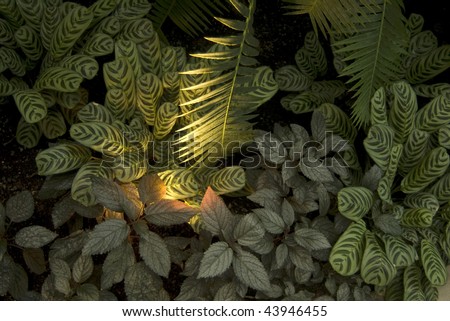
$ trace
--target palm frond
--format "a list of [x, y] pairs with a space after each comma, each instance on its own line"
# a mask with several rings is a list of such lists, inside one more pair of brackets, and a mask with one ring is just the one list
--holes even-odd
[[377, 0], [377, 4], [365, 9], [368, 17], [364, 25], [359, 25], [357, 33], [336, 43], [337, 53], [345, 55], [344, 61], [349, 62], [349, 66], [345, 67], [341, 75], [351, 77], [348, 82], [353, 85], [351, 90], [356, 92], [354, 96], [356, 100], [352, 106], [353, 110], [352, 114], [354, 122], [359, 126], [370, 124], [370, 99], [378, 88], [398, 79], [403, 74], [402, 61], [402, 56], [405, 52], [406, 44], [408, 38], [405, 24], [406, 20], [402, 13], [402, 0]]
[[161, 28], [168, 17], [171, 20], [182, 30], [186, 33], [192, 36], [196, 36], [204, 31], [210, 25], [210, 18], [218, 14], [221, 14], [228, 9], [223, 5], [223, 1], [217, 0], [156, 0], [149, 14], [155, 30], [159, 33], [160, 39], [165, 39], [161, 32]]
[[309, 16], [316, 34], [318, 34], [318, 28], [323, 33], [325, 37], [332, 32], [345, 33], [353, 32], [357, 30], [357, 25], [365, 22], [370, 12], [366, 9], [370, 9], [378, 1], [374, 0], [363, 0], [359, 1], [351, 0], [282, 0], [285, 2], [290, 4], [284, 7], [289, 10], [288, 15], [309, 14]]
[[[179, 130], [181, 137], [177, 140], [179, 159], [185, 162], [213, 162], [212, 157], [221, 157], [230, 153], [232, 148], [249, 141], [252, 137], [252, 125], [249, 121], [254, 117], [251, 113], [274, 95], [278, 88], [271, 69], [267, 67], [256, 67], [258, 63], [256, 59], [259, 53], [259, 41], [253, 36], [253, 18], [256, 0], [250, 0], [248, 6], [243, 4], [240, 0], [229, 0], [245, 20], [236, 20], [216, 18], [221, 23], [241, 33], [232, 36], [207, 39], [215, 43], [214, 49], [206, 53], [192, 55], [203, 62], [189, 66], [181, 75], [186, 78], [187, 87], [183, 88], [182, 100], [180, 105], [185, 126]], [[194, 79], [201, 79], [197, 83]]]

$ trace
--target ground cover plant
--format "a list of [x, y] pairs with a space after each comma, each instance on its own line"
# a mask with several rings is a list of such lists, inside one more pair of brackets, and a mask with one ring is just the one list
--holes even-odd
[[[407, 11], [407, 0], [283, 0], [278, 6], [284, 22], [292, 15], [312, 23], [297, 42], [289, 43], [296, 51], [274, 66], [265, 59], [256, 27], [261, 0], [204, 1], [142, 0], [104, 0], [79, 2], [9, 0], [0, 6], [0, 113], [16, 113], [15, 140], [29, 153], [34, 153], [33, 171], [46, 179], [38, 191], [19, 190], [0, 201], [0, 297], [20, 300], [437, 300], [437, 287], [447, 284], [447, 267], [450, 256], [450, 86], [447, 69], [450, 65], [450, 47], [424, 27], [424, 17]], [[171, 45], [174, 28], [193, 37], [205, 36], [206, 40], [193, 52], [186, 41]], [[262, 126], [259, 116], [267, 105], [275, 111], [269, 126]], [[277, 123], [275, 114], [288, 115]]]

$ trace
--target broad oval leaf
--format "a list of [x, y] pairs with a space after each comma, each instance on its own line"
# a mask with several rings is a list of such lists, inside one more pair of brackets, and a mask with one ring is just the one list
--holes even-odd
[[340, 213], [344, 216], [351, 220], [356, 221], [364, 217], [368, 213], [371, 208], [373, 204], [373, 193], [368, 189], [364, 187], [345, 187], [339, 191], [338, 196], [338, 208]]
[[39, 175], [51, 175], [63, 173], [79, 168], [91, 158], [91, 151], [86, 147], [74, 144], [60, 144], [42, 151], [36, 156], [36, 163]]
[[260, 209], [254, 209], [253, 211], [259, 219], [262, 224], [267, 231], [273, 234], [278, 234], [282, 233], [285, 229], [285, 224], [280, 214], [267, 208], [262, 208]]
[[16, 244], [22, 247], [27, 248], [39, 248], [49, 243], [55, 239], [59, 235], [44, 227], [36, 225], [30, 226], [23, 228], [17, 232], [15, 236], [15, 240]]
[[301, 228], [296, 230], [294, 236], [296, 242], [301, 246], [311, 251], [327, 249], [331, 247], [331, 245], [327, 239], [324, 234], [317, 230], [310, 228]]
[[176, 200], [168, 200], [162, 199], [157, 202], [146, 207], [145, 212], [146, 215], [145, 218], [149, 223], [161, 226], [168, 226], [185, 223], [189, 221], [189, 219], [200, 211], [180, 201]]
[[163, 239], [157, 234], [148, 230], [140, 234], [139, 252], [144, 261], [149, 268], [157, 274], [164, 277], [168, 277], [169, 276], [171, 260], [169, 251]]
[[129, 228], [125, 220], [117, 219], [109, 219], [95, 226], [94, 230], [89, 233], [89, 238], [84, 246], [82, 251], [83, 255], [103, 254], [121, 245], [128, 235], [129, 231]]
[[244, 216], [238, 223], [235, 228], [233, 232], [234, 237], [240, 245], [245, 246], [253, 245], [257, 243], [264, 237], [265, 231], [263, 226], [258, 218], [255, 213], [249, 213]]
[[390, 261], [376, 239], [376, 236], [368, 230], [365, 233], [365, 248], [361, 264], [361, 276], [366, 283], [381, 286], [386, 286], [392, 281], [395, 276], [397, 271], [394, 265]]
[[214, 277], [220, 275], [226, 271], [230, 266], [232, 262], [233, 258], [233, 251], [226, 242], [216, 242], [209, 247], [204, 254], [200, 264], [198, 276], [199, 278], [203, 278]]
[[80, 255], [76, 261], [75, 262], [72, 268], [72, 274], [74, 281], [80, 284], [84, 282], [92, 275], [94, 268], [94, 263], [91, 256]]
[[357, 272], [360, 268], [362, 256], [363, 255], [364, 235], [366, 228], [365, 224], [363, 220], [358, 220], [360, 221], [353, 222], [345, 231], [336, 242], [331, 251], [329, 260], [334, 270], [340, 274], [346, 276], [350, 276]]
[[262, 263], [258, 260], [256, 256], [246, 251], [241, 250], [233, 256], [233, 269], [237, 277], [240, 281], [248, 286], [257, 290], [264, 291], [270, 291], [271, 287], [270, 280], [268, 275]]
[[13, 222], [17, 223], [25, 221], [33, 215], [34, 211], [34, 200], [32, 195], [30, 191], [22, 191], [9, 198], [6, 204], [6, 216]]
[[447, 272], [445, 264], [436, 246], [429, 241], [424, 238], [421, 243], [421, 260], [424, 271], [427, 278], [433, 286], [441, 286], [447, 283]]
[[143, 203], [147, 205], [161, 200], [165, 196], [166, 192], [166, 188], [164, 183], [158, 175], [154, 174], [150, 174], [142, 177], [139, 181], [138, 189], [140, 198]]
[[233, 215], [227, 207], [222, 199], [213, 191], [209, 186], [202, 200], [201, 207], [201, 216], [206, 229], [214, 235], [220, 235], [221, 231], [225, 231], [231, 229], [231, 224], [233, 220]]

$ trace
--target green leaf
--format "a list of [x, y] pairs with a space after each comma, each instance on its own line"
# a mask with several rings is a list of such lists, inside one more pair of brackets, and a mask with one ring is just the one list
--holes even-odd
[[233, 215], [222, 200], [209, 186], [202, 200], [201, 207], [201, 214], [202, 221], [206, 229], [214, 235], [220, 235], [223, 231], [228, 231], [231, 227], [231, 223], [233, 220]]
[[258, 260], [256, 256], [247, 251], [241, 250], [233, 255], [233, 269], [238, 279], [243, 283], [254, 289], [264, 291], [270, 291], [271, 287], [270, 280], [268, 275], [262, 263]]
[[267, 231], [273, 234], [278, 234], [282, 233], [285, 229], [285, 224], [281, 216], [277, 213], [267, 208], [263, 208], [259, 209], [254, 209], [253, 211], [259, 219], [262, 224]]
[[283, 199], [283, 200], [281, 208], [281, 215], [285, 224], [287, 227], [291, 226], [294, 222], [295, 218], [295, 214], [294, 210], [292, 206], [287, 199]]
[[2, 259], [0, 261], [0, 296], [5, 296], [9, 288], [13, 281], [13, 279], [15, 264], [11, 257], [8, 255], [4, 255]]
[[129, 233], [129, 228], [125, 220], [119, 219], [109, 219], [95, 226], [94, 230], [89, 233], [89, 238], [87, 242], [83, 248], [83, 255], [103, 254], [121, 245], [122, 243], [127, 237]]
[[34, 200], [32, 195], [30, 191], [22, 191], [9, 198], [6, 204], [6, 216], [9, 217], [11, 221], [17, 223], [25, 221], [29, 219], [33, 215], [34, 211]]
[[59, 235], [41, 226], [35, 225], [33, 226], [25, 227], [18, 231], [15, 236], [15, 240], [16, 244], [22, 247], [27, 248], [39, 248], [49, 243], [55, 239]]
[[257, 243], [264, 237], [265, 231], [263, 226], [258, 218], [255, 213], [248, 213], [239, 221], [235, 228], [233, 232], [234, 237], [240, 245], [245, 246], [253, 245]]
[[80, 255], [76, 261], [75, 262], [72, 268], [72, 273], [74, 281], [80, 284], [84, 282], [92, 275], [94, 268], [94, 263], [91, 256]]
[[190, 218], [200, 211], [180, 201], [176, 200], [167, 200], [163, 199], [147, 206], [145, 210], [145, 218], [149, 223], [154, 224], [160, 226], [169, 226], [173, 225], [182, 224], [189, 221]]
[[198, 276], [200, 278], [209, 278], [221, 275], [223, 273], [229, 268], [232, 262], [233, 258], [233, 251], [226, 242], [216, 242], [211, 245], [205, 252], [200, 264]]
[[124, 278], [128, 268], [134, 265], [136, 260], [134, 252], [132, 246], [126, 242], [120, 246], [110, 251], [107, 256], [102, 267], [101, 285], [101, 289], [108, 289], [112, 287], [112, 285], [121, 282]]
[[145, 263], [152, 271], [159, 275], [167, 278], [169, 275], [171, 265], [170, 256], [167, 246], [162, 238], [157, 234], [148, 230], [144, 233], [140, 233], [139, 252]]
[[389, 162], [390, 154], [393, 144], [395, 134], [393, 129], [387, 125], [378, 124], [371, 127], [367, 136], [364, 140], [364, 146], [367, 152], [372, 159], [382, 170], [386, 170]]
[[128, 269], [125, 275], [125, 290], [128, 300], [137, 301], [150, 301], [159, 299], [159, 292], [162, 287], [162, 283], [160, 279], [150, 271], [148, 267], [142, 262], [138, 262], [132, 266], [128, 268]]
[[166, 194], [166, 188], [163, 181], [159, 177], [159, 176], [155, 174], [151, 174], [142, 177], [139, 182], [138, 188], [139, 190], [139, 195], [141, 200], [144, 204], [148, 205], [152, 203], [160, 201]]
[[367, 283], [379, 286], [386, 286], [392, 281], [396, 274], [396, 267], [391, 263], [379, 244], [374, 234], [368, 230], [365, 233], [365, 248], [361, 264], [361, 275], [364, 281]]
[[350, 225], [340, 237], [333, 247], [331, 251], [329, 260], [334, 270], [340, 274], [346, 276], [353, 275], [360, 269], [361, 259], [363, 255], [363, 249], [364, 233], [367, 229], [363, 220], [360, 220], [352, 223]]
[[414, 247], [403, 240], [403, 238], [390, 236], [385, 234], [383, 237], [385, 245], [385, 251], [387, 256], [389, 260], [395, 266], [400, 268], [402, 267], [406, 267], [414, 263], [416, 259], [417, 253]]
[[288, 154], [282, 142], [276, 137], [271, 135], [271, 133], [267, 133], [261, 136], [255, 137], [254, 141], [256, 142], [259, 151], [265, 160], [271, 163], [277, 164], [281, 164], [285, 161]]
[[236, 292], [236, 285], [233, 281], [224, 285], [215, 293], [214, 297], [214, 301], [236, 301], [240, 298]]
[[425, 275], [432, 285], [437, 286], [441, 286], [446, 284], [447, 280], [447, 272], [445, 264], [438, 250], [434, 244], [427, 240], [423, 239], [421, 243], [421, 249], [420, 254], [422, 265], [424, 269]]
[[333, 176], [330, 171], [322, 161], [317, 161], [314, 163], [309, 163], [304, 157], [300, 162], [299, 164], [301, 172], [308, 178], [312, 180], [313, 181], [325, 183], [326, 182], [332, 182], [333, 180]]
[[276, 247], [275, 254], [275, 258], [276, 264], [278, 268], [282, 268], [285, 264], [289, 254], [289, 249], [287, 245], [283, 243], [282, 243]]
[[364, 217], [368, 213], [371, 208], [373, 204], [373, 193], [368, 189], [364, 187], [347, 187], [340, 190], [338, 194], [338, 208], [340, 213], [346, 217], [351, 220], [356, 221]]
[[407, 267], [404, 272], [403, 276], [404, 294], [403, 301], [410, 301], [414, 300], [419, 301], [425, 301], [425, 296], [423, 292], [421, 283], [422, 275], [421, 268], [414, 264]]
[[24, 298], [28, 290], [28, 276], [26, 272], [22, 267], [22, 266], [16, 263], [14, 263], [13, 274], [11, 283], [10, 283], [8, 291], [15, 300], [20, 300]]
[[312, 272], [314, 272], [316, 269], [314, 265], [313, 260], [310, 253], [306, 250], [300, 247], [290, 247], [289, 250], [289, 257], [291, 261], [295, 266], [303, 271]]
[[26, 264], [30, 271], [38, 275], [43, 274], [46, 270], [46, 259], [45, 261], [44, 251], [40, 248], [34, 249], [26, 248], [24, 249], [23, 250], [23, 257]]
[[296, 229], [294, 237], [296, 242], [301, 246], [309, 250], [320, 250], [327, 249], [331, 247], [331, 245], [327, 239], [324, 234], [314, 229], [308, 228], [301, 228], [297, 230]]
[[91, 151], [86, 147], [74, 144], [60, 144], [53, 147], [51, 147], [38, 153], [36, 157], [36, 164], [39, 175], [49, 175], [60, 174], [79, 168], [91, 158]]
[[76, 290], [79, 298], [84, 301], [98, 301], [100, 297], [100, 293], [96, 286], [92, 284], [88, 283], [87, 283], [80, 285]]

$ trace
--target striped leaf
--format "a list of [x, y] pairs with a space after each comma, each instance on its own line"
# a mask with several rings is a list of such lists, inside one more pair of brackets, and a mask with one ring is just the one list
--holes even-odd
[[419, 110], [416, 116], [415, 121], [416, 128], [424, 131], [431, 132], [438, 130], [442, 126], [448, 124], [450, 121], [450, 96], [445, 96], [447, 95], [443, 94], [438, 96]]
[[114, 159], [113, 166], [114, 175], [117, 180], [124, 183], [131, 182], [140, 178], [146, 174], [148, 169], [148, 157], [145, 149], [134, 149], [130, 151], [126, 151]]
[[351, 223], [349, 227], [345, 231], [339, 238], [333, 247], [330, 254], [329, 260], [331, 265], [335, 271], [344, 276], [349, 276], [355, 274], [360, 269], [362, 256], [363, 256], [364, 236], [366, 229], [365, 224], [363, 220], [359, 220], [359, 221]]
[[97, 74], [99, 69], [99, 65], [95, 59], [86, 55], [77, 54], [66, 57], [57, 65], [69, 69], [78, 73], [84, 78], [90, 80], [94, 78]]
[[199, 187], [196, 179], [194, 176], [192, 171], [187, 169], [175, 169], [173, 170], [168, 170], [158, 173], [158, 175], [164, 183], [166, 187], [166, 199], [183, 199], [195, 196], [199, 193]]
[[123, 91], [127, 99], [128, 108], [132, 109], [135, 103], [136, 94], [135, 91], [135, 79], [132, 68], [127, 58], [122, 57], [111, 62], [105, 63], [103, 66], [103, 73], [106, 87], [108, 90], [115, 89], [119, 89]]
[[61, 59], [68, 53], [79, 38], [89, 26], [93, 18], [92, 12], [83, 6], [76, 6], [68, 15], [64, 17], [55, 30], [50, 43], [49, 53], [57, 60]]
[[418, 129], [413, 129], [409, 135], [404, 145], [403, 152], [400, 159], [399, 166], [399, 172], [404, 176], [420, 163], [427, 150], [430, 135], [426, 132]]
[[139, 44], [146, 41], [144, 40], [154, 39], [156, 33], [154, 31], [151, 21], [147, 19], [133, 19], [123, 23], [121, 31], [117, 37], [117, 39], [121, 39], [126, 40], [133, 41], [137, 44]]
[[24, 25], [17, 29], [14, 35], [17, 43], [27, 58], [33, 61], [39, 60], [43, 53], [43, 48], [38, 32], [28, 25]]
[[414, 125], [414, 118], [418, 108], [416, 96], [412, 87], [406, 81], [400, 81], [392, 84], [393, 100], [389, 116], [389, 121], [395, 132], [394, 143], [399, 144], [403, 144], [413, 129]]
[[368, 230], [365, 233], [365, 248], [361, 264], [361, 276], [366, 283], [378, 286], [387, 286], [394, 278], [397, 271], [395, 267], [388, 258], [386, 254], [382, 249], [373, 233]]
[[115, 42], [115, 49], [114, 51], [115, 55], [115, 59], [118, 59], [122, 57], [126, 58], [130, 64], [135, 78], [139, 78], [142, 74], [142, 68], [136, 44], [135, 42], [127, 40], [119, 40]]
[[407, 22], [406, 23], [406, 27], [411, 37], [416, 35], [417, 34], [422, 30], [424, 23], [424, 18], [420, 14], [412, 13], [408, 18]]
[[421, 282], [422, 280], [422, 287], [425, 297], [426, 300], [429, 301], [438, 301], [439, 297], [439, 292], [436, 286], [432, 285], [431, 283], [426, 276], [423, 276]]
[[450, 173], [447, 173], [441, 177], [429, 190], [430, 193], [434, 194], [439, 202], [440, 203], [442, 203], [450, 201]]
[[278, 84], [280, 90], [287, 91], [291, 91], [295, 92], [307, 90], [311, 84], [311, 79], [305, 75], [301, 73], [297, 67], [292, 65], [285, 65], [275, 71], [275, 79]]
[[305, 35], [304, 44], [304, 48], [309, 54], [311, 63], [312, 63], [316, 70], [319, 77], [325, 75], [327, 71], [327, 60], [324, 49], [323, 49], [315, 32], [311, 31]]
[[126, 95], [121, 89], [112, 89], [107, 91], [104, 104], [107, 109], [112, 113], [114, 119], [121, 121], [125, 121], [125, 119], [129, 118], [133, 113], [133, 109], [128, 103]]
[[92, 12], [93, 18], [91, 22], [91, 27], [96, 25], [104, 18], [105, 18], [111, 14], [114, 10], [116, 8], [117, 2], [116, 0], [98, 0], [92, 4], [88, 9]]
[[402, 301], [404, 296], [403, 277], [403, 271], [398, 271], [396, 276], [386, 288], [386, 290], [384, 296], [384, 300], [389, 301]]
[[153, 130], [153, 134], [155, 138], [159, 140], [162, 139], [170, 133], [177, 119], [178, 113], [178, 106], [174, 104], [166, 102], [161, 105], [158, 109], [156, 113], [155, 120], [155, 124]]
[[[121, 26], [120, 20], [115, 16], [108, 16], [103, 19], [90, 30], [92, 31], [88, 34], [87, 35], [88, 40], [92, 34], [93, 35], [97, 33], [101, 33], [111, 36], [109, 37], [114, 37], [120, 32]], [[95, 17], [93, 20], [94, 21]]]
[[450, 67], [450, 45], [443, 45], [433, 50], [427, 54], [414, 60], [411, 65], [407, 71], [406, 78], [410, 84], [414, 84], [421, 83], [431, 79], [445, 70]]
[[423, 239], [421, 243], [421, 259], [422, 265], [424, 269], [425, 275], [432, 285], [437, 286], [441, 286], [446, 284], [447, 280], [447, 273], [446, 266], [435, 245], [427, 240]]
[[425, 55], [429, 53], [438, 47], [438, 40], [436, 36], [429, 29], [424, 31], [420, 32], [412, 37], [410, 41], [408, 50], [410, 54], [414, 57]]
[[10, 96], [11, 95], [16, 91], [15, 87], [11, 83], [4, 75], [0, 74], [0, 97], [6, 96]]
[[153, 34], [150, 34], [148, 38], [141, 42], [137, 43], [137, 47], [142, 67], [144, 73], [152, 73], [160, 77], [163, 75], [162, 71], [161, 52], [161, 48], [159, 39], [158, 34], [154, 32]]
[[0, 47], [0, 60], [4, 65], [6, 67], [11, 71], [13, 75], [20, 77], [23, 77], [26, 73], [26, 67], [25, 62], [19, 55], [15, 50], [5, 47]]
[[338, 194], [338, 208], [340, 213], [344, 216], [353, 221], [358, 221], [366, 215], [372, 207], [373, 203], [373, 193], [368, 189], [364, 187], [345, 187], [340, 190]]
[[369, 155], [372, 159], [382, 170], [386, 170], [387, 166], [388, 166], [391, 149], [393, 145], [394, 135], [395, 135], [394, 131], [390, 126], [379, 124], [371, 127], [368, 134], [363, 143], [366, 150]]
[[166, 102], [170, 102], [174, 104], [178, 104], [179, 102], [180, 86], [180, 76], [178, 72], [168, 72], [170, 73], [165, 73], [162, 77], [161, 81], [163, 86], [163, 94], [162, 101]]
[[47, 107], [45, 102], [41, 94], [37, 91], [32, 89], [23, 90], [16, 92], [13, 96], [16, 104], [22, 116], [27, 123], [34, 123], [38, 122], [44, 118], [47, 114]]
[[10, 24], [6, 20], [2, 19], [0, 19], [0, 45], [5, 46], [11, 48], [13, 48], [17, 46], [14, 34], [14, 30]]
[[114, 13], [117, 16], [122, 20], [133, 20], [139, 18], [141, 18], [147, 14], [151, 7], [150, 3], [145, 0], [124, 0], [119, 2], [118, 2], [116, 7]]
[[57, 92], [56, 95], [56, 102], [62, 107], [67, 109], [71, 109], [75, 108], [81, 104], [81, 99], [82, 99], [80, 90], [73, 92]]
[[295, 61], [300, 72], [307, 77], [312, 80], [316, 78], [317, 76], [317, 70], [311, 60], [311, 56], [307, 49], [303, 47], [296, 52], [295, 57]]
[[440, 95], [447, 94], [447, 96], [450, 92], [450, 84], [446, 83], [436, 83], [432, 84], [421, 84], [414, 86], [414, 90], [418, 96], [424, 97], [427, 98], [434, 98]]
[[353, 143], [356, 137], [357, 133], [356, 129], [349, 118], [342, 109], [333, 104], [327, 103], [321, 105], [318, 109], [324, 116], [326, 125], [326, 129], [333, 132], [333, 134], [336, 134], [352, 143]]
[[81, 123], [72, 125], [70, 129], [70, 134], [73, 139], [78, 142], [99, 152], [106, 154], [106, 155], [117, 156], [123, 153], [125, 148], [125, 139], [123, 133], [115, 127], [106, 123], [96, 122], [91, 122], [87, 123]]
[[245, 186], [246, 179], [245, 172], [243, 168], [239, 166], [232, 166], [223, 168], [207, 176], [206, 182], [205, 186], [210, 186], [217, 195], [225, 194], [240, 190]]
[[168, 46], [161, 49], [161, 55], [162, 71], [163, 73], [170, 72], [174, 72], [178, 71], [177, 50], [176, 52], [175, 48], [171, 46]]
[[430, 210], [433, 214], [437, 213], [437, 212], [439, 208], [440, 207], [439, 202], [435, 195], [431, 193], [427, 192], [418, 192], [420, 193], [410, 194], [405, 197], [403, 201], [403, 204], [411, 208], [425, 208]]
[[36, 157], [36, 163], [39, 175], [45, 175], [45, 176], [63, 173], [79, 168], [89, 160], [91, 156], [90, 150], [86, 147], [74, 144], [60, 144], [53, 147], [51, 147], [38, 153]]
[[85, 55], [95, 57], [105, 56], [113, 53], [114, 49], [114, 40], [110, 35], [99, 32], [97, 32], [87, 39], [86, 43], [83, 46], [80, 51], [82, 53]]
[[433, 219], [433, 212], [426, 208], [414, 208], [412, 209], [405, 209], [401, 218], [401, 223], [403, 226], [417, 228], [426, 228], [431, 226]]
[[403, 277], [404, 290], [404, 294], [403, 301], [425, 301], [425, 295], [423, 291], [421, 283], [422, 275], [421, 269], [416, 265], [414, 264], [409, 266], [405, 269]]
[[50, 6], [45, 8], [43, 15], [43, 18], [41, 22], [40, 29], [40, 34], [43, 47], [47, 50], [49, 50], [52, 37], [57, 27], [61, 21], [62, 17], [57, 6]]
[[296, 114], [299, 114], [311, 112], [318, 108], [320, 105], [326, 102], [323, 97], [316, 93], [311, 91], [305, 91], [297, 95], [290, 95], [283, 97], [281, 102], [283, 107], [288, 110]]
[[64, 118], [60, 111], [52, 108], [48, 110], [47, 115], [40, 123], [43, 135], [48, 139], [54, 139], [63, 135], [66, 133], [66, 126]]
[[40, 23], [41, 23], [45, 7], [43, 2], [39, 0], [16, 0], [17, 6], [23, 18], [28, 25], [33, 28], [37, 31], [39, 31]]
[[12, 0], [7, 0], [2, 2], [0, 8], [0, 12], [5, 18], [13, 27], [17, 28], [24, 24], [24, 20], [18, 7], [16, 1]]
[[159, 102], [163, 94], [163, 86], [161, 82], [157, 76], [151, 73], [146, 73], [137, 79], [136, 86], [136, 105], [138, 109], [141, 113], [145, 121], [148, 125], [153, 126], [155, 122], [156, 112], [157, 107], [159, 106]]
[[77, 115], [79, 120], [82, 122], [99, 122], [109, 124], [113, 124], [113, 116], [107, 108], [100, 104], [94, 102], [90, 102], [78, 111]]
[[395, 144], [392, 149], [388, 165], [386, 171], [384, 175], [379, 182], [377, 189], [378, 194], [382, 200], [392, 205], [391, 192], [391, 188], [395, 178], [397, 171], [398, 165], [403, 149], [403, 145], [399, 144]]
[[73, 199], [79, 202], [85, 206], [92, 206], [97, 203], [95, 195], [92, 190], [92, 177], [103, 177], [109, 179], [113, 179], [113, 172], [111, 168], [105, 166], [101, 160], [90, 160], [81, 167], [78, 171], [72, 183], [71, 190], [71, 195]]
[[46, 89], [64, 92], [73, 92], [78, 90], [83, 79], [80, 74], [67, 68], [61, 67], [50, 67], [40, 74], [34, 85], [34, 89], [39, 91], [45, 89]]
[[406, 194], [419, 192], [435, 180], [442, 176], [446, 171], [450, 162], [449, 156], [444, 148], [438, 146], [425, 156], [418, 165], [413, 168], [410, 172], [408, 172], [401, 182], [401, 190]]
[[35, 147], [38, 143], [42, 135], [42, 130], [38, 123], [27, 123], [22, 116], [18, 123], [16, 131], [16, 139], [19, 144], [27, 148], [31, 148]]
[[412, 264], [416, 261], [417, 253], [414, 247], [406, 242], [400, 237], [391, 236], [387, 234], [384, 234], [383, 237], [385, 247], [385, 251], [387, 256], [389, 260], [394, 266], [398, 268], [410, 266]]
[[443, 127], [441, 127], [438, 131], [438, 137], [439, 145], [447, 149], [448, 150], [450, 150], [450, 123]]

